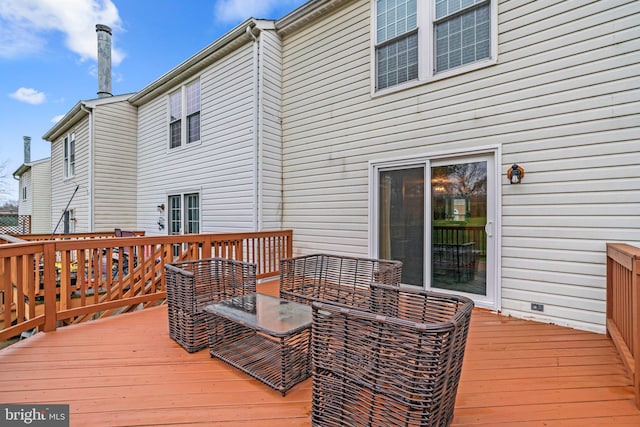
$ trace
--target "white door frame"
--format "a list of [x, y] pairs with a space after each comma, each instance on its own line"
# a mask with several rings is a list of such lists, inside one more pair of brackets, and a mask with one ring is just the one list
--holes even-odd
[[[369, 209], [368, 216], [369, 238], [369, 257], [378, 259], [379, 249], [378, 243], [379, 181], [379, 171], [412, 167], [425, 167], [425, 219], [430, 218], [431, 206], [430, 192], [427, 191], [432, 163], [445, 165], [447, 161], [461, 162], [475, 158], [487, 161], [487, 255], [490, 250], [494, 259], [487, 262], [487, 296], [481, 296], [470, 294], [462, 294], [473, 299], [477, 306], [497, 311], [501, 310], [501, 187], [501, 171], [500, 167], [501, 151], [501, 146], [487, 146], [469, 150], [462, 150], [442, 152], [378, 160], [369, 162]], [[424, 230], [425, 253], [424, 268], [424, 289], [430, 289], [431, 265], [426, 254], [430, 252], [430, 247], [426, 247], [431, 241], [431, 228], [426, 219]]]

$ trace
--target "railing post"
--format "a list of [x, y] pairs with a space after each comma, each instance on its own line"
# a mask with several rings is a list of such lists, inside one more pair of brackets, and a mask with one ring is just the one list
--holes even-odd
[[44, 314], [45, 318], [44, 327], [45, 332], [56, 330], [57, 324], [56, 290], [56, 284], [55, 263], [56, 259], [55, 246], [55, 241], [43, 243], [44, 260], [43, 258], [44, 280]]
[[633, 333], [632, 344], [632, 349], [635, 368], [634, 372], [635, 374], [634, 379], [635, 401], [636, 407], [640, 408], [640, 288], [640, 259], [637, 255], [633, 257], [632, 280], [632, 323], [633, 321], [632, 329]]
[[611, 244], [607, 243], [606, 270], [606, 306], [605, 329], [607, 338], [612, 338], [609, 328], [609, 322], [613, 317], [613, 272], [614, 262], [609, 253]]

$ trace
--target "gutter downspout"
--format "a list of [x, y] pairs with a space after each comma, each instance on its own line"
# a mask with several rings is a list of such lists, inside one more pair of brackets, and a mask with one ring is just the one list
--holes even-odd
[[260, 214], [259, 185], [258, 181], [259, 177], [258, 171], [260, 163], [259, 154], [260, 139], [259, 134], [259, 127], [260, 121], [259, 117], [260, 107], [260, 85], [259, 74], [260, 70], [258, 61], [259, 59], [259, 40], [257, 36], [253, 34], [253, 27], [250, 25], [246, 27], [246, 33], [250, 36], [253, 41], [253, 56], [252, 60], [253, 66], [253, 74], [254, 96], [253, 109], [252, 113], [253, 117], [253, 201], [253, 231], [260, 231]]
[[94, 232], [94, 216], [93, 189], [94, 185], [93, 168], [93, 143], [94, 137], [93, 133], [94, 123], [94, 117], [92, 113], [92, 108], [88, 107], [83, 103], [81, 103], [80, 107], [82, 111], [86, 112], [89, 116], [88, 143], [88, 182], [87, 186], [88, 196], [88, 225], [87, 223], [88, 232]]

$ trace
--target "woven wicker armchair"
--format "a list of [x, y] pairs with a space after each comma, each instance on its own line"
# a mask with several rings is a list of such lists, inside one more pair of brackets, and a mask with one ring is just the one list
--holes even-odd
[[211, 303], [256, 291], [256, 265], [243, 262], [219, 258], [212, 258], [193, 261], [165, 264], [165, 272], [168, 308], [169, 336], [189, 352], [198, 351], [208, 346], [208, 339], [206, 319], [208, 315], [202, 308]]
[[372, 285], [372, 311], [356, 310], [320, 302], [313, 302], [312, 349], [313, 371], [312, 421], [314, 426], [448, 426], [452, 420], [455, 401], [466, 343], [473, 302], [467, 298], [439, 294], [417, 289], [398, 288], [382, 285]]
[[398, 261], [361, 258], [324, 254], [317, 254], [292, 258], [282, 259], [280, 265], [280, 297], [286, 299], [310, 305], [314, 301], [327, 302], [352, 307], [368, 309], [370, 305], [370, 285], [375, 282], [395, 286], [400, 286], [402, 267], [402, 262]]

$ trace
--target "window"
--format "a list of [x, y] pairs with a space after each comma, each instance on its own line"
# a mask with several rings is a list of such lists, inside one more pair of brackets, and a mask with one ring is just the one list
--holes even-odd
[[491, 37], [495, 26], [494, 16], [495, 0], [403, 0], [375, 0], [375, 89], [379, 90], [412, 81], [425, 81], [435, 77], [440, 73], [457, 70], [464, 71], [472, 64], [491, 59], [495, 37]]
[[199, 221], [200, 223], [199, 214], [199, 194], [195, 193], [185, 195], [185, 208], [186, 212], [185, 219], [185, 227], [186, 233], [191, 234], [195, 234], [199, 233]]
[[64, 153], [64, 178], [74, 177], [75, 173], [75, 133], [71, 133], [64, 138], [64, 145], [63, 149]]
[[182, 146], [184, 141], [189, 144], [200, 140], [200, 81], [196, 80], [190, 84], [183, 87], [169, 96], [169, 136], [169, 148], [175, 148]]
[[27, 200], [27, 188], [25, 185], [22, 189], [22, 200]]
[[63, 218], [63, 230], [64, 234], [74, 233], [75, 231], [75, 221], [76, 221], [74, 209], [71, 209], [64, 211]]
[[200, 218], [199, 193], [187, 193], [189, 194], [172, 195], [168, 196], [168, 212], [169, 234], [196, 234], [200, 232]]

